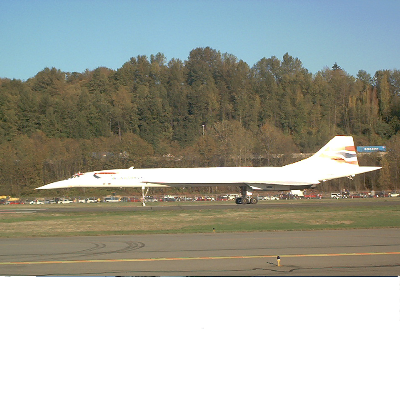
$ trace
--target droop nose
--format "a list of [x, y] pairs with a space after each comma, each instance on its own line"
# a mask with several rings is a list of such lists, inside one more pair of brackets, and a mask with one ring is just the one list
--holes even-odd
[[61, 181], [55, 182], [36, 188], [36, 190], [43, 189], [57, 189], [66, 188], [70, 187], [68, 180], [63, 180]]

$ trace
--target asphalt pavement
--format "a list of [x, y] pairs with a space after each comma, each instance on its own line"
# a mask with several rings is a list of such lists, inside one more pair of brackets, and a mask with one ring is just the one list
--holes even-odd
[[0, 243], [0, 275], [49, 276], [400, 276], [400, 229], [358, 229], [346, 230], [228, 233], [139, 235], [132, 235], [97, 237], [68, 237], [3, 239]]

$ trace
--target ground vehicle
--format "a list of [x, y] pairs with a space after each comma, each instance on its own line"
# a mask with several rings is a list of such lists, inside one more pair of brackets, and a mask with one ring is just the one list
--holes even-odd
[[65, 204], [73, 203], [73, 200], [65, 198], [61, 199], [58, 201], [58, 203]]
[[108, 196], [110, 197], [105, 197], [103, 201], [106, 202], [120, 202], [120, 198], [118, 197], [112, 196]]
[[44, 201], [38, 199], [34, 200], [30, 201], [30, 202], [29, 204], [33, 205], [40, 204], [44, 204]]
[[342, 198], [342, 195], [339, 193], [331, 193], [331, 198], [333, 199], [337, 199]]

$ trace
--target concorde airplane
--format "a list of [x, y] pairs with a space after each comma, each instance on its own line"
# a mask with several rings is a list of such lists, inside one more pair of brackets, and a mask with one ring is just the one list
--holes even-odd
[[310, 157], [282, 167], [216, 167], [194, 168], [165, 168], [137, 169], [133, 168], [96, 171], [75, 174], [71, 178], [42, 186], [36, 189], [55, 189], [81, 187], [141, 187], [143, 203], [145, 206], [145, 198], [148, 188], [155, 187], [184, 187], [217, 186], [240, 186], [241, 196], [236, 199], [236, 204], [253, 204], [257, 203], [257, 198], [252, 196], [252, 191], [279, 191], [310, 188], [324, 181], [342, 177], [352, 177], [359, 174], [379, 169], [382, 167], [373, 167], [359, 166], [352, 136], [335, 136], [322, 148], [316, 153]]

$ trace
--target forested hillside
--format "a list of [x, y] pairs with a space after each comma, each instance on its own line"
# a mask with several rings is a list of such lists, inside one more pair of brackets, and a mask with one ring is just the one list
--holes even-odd
[[116, 71], [103, 67], [81, 73], [46, 68], [28, 81], [0, 79], [0, 194], [25, 194], [43, 183], [68, 177], [76, 172], [100, 168], [174, 166], [280, 165], [290, 161], [290, 154], [298, 152], [312, 153], [335, 135], [353, 135], [357, 145], [386, 145], [389, 151], [385, 157], [373, 160], [382, 164], [383, 168], [377, 179], [369, 184], [375, 189], [395, 189], [400, 186], [400, 70], [378, 71], [372, 76], [360, 70], [356, 78], [349, 75], [336, 64], [314, 75], [308, 72], [300, 60], [287, 54], [280, 60], [275, 57], [262, 59], [252, 67], [230, 54], [223, 54], [211, 48], [193, 49], [185, 62], [174, 58], [168, 62], [162, 54], [133, 57]]

